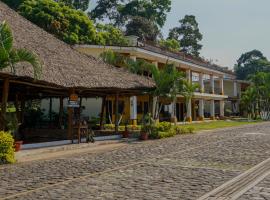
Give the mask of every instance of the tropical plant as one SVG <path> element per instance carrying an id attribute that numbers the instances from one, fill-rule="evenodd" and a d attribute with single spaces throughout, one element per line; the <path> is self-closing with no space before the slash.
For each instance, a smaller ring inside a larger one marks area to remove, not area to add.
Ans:
<path id="1" fill-rule="evenodd" d="M 247 112 L 248 117 L 249 121 L 251 118 L 256 118 L 256 101 L 257 97 L 256 95 L 256 91 L 254 87 L 249 87 L 246 91 L 242 93 L 241 99 L 241 103 L 243 107 Z"/>
<path id="2" fill-rule="evenodd" d="M 250 76 L 249 80 L 253 83 L 252 84 L 244 94 L 243 98 L 242 98 L 246 106 L 250 105 L 252 109 L 248 108 L 246 109 L 250 110 L 253 114 L 253 118 L 257 119 L 256 118 L 259 113 L 260 117 L 264 120 L 269 120 L 270 118 L 270 88 L 269 84 L 270 80 L 270 73 L 260 72 L 257 73 L 257 74 Z"/>
<path id="3" fill-rule="evenodd" d="M 126 58 L 120 54 L 118 53 L 116 53 L 111 50 L 107 50 L 100 54 L 101 59 L 105 62 L 111 65 L 118 66 L 118 65 L 122 65 L 126 63 Z"/>
<path id="4" fill-rule="evenodd" d="M 12 32 L 10 28 L 6 22 L 5 21 L 1 23 L 0 24 L 0 69 L 9 68 L 10 68 L 11 72 L 11 73 L 16 74 L 16 64 L 22 62 L 26 62 L 32 65 L 35 78 L 39 78 L 41 74 L 42 68 L 37 56 L 32 52 L 29 51 L 25 49 L 15 49 L 13 46 L 13 37 Z"/>
<path id="5" fill-rule="evenodd" d="M 34 53 L 29 51 L 25 49 L 15 49 L 13 46 L 13 37 L 12 32 L 10 28 L 6 22 L 5 21 L 1 23 L 0 24 L 0 70 L 7 68 L 10 68 L 10 70 L 12 74 L 16 74 L 16 64 L 22 62 L 26 62 L 33 66 L 33 70 L 34 78 L 39 78 L 41 74 L 42 68 L 40 63 L 37 57 Z M 5 129 L 8 122 L 7 121 L 5 112 L 1 112 L 0 121 L 0 130 L 4 130 Z"/>
<path id="6" fill-rule="evenodd" d="M 199 88 L 199 84 L 190 82 L 191 81 L 185 80 L 183 84 L 182 90 L 181 93 L 183 95 L 185 99 L 185 101 L 187 113 L 191 113 L 191 100 L 194 95 L 194 92 Z"/>

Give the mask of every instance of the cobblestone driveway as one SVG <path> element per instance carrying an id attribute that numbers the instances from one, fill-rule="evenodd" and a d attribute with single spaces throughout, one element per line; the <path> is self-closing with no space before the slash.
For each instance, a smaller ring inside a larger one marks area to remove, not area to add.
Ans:
<path id="1" fill-rule="evenodd" d="M 131 144 L 122 148 L 108 152 L 91 155 L 85 154 L 45 161 L 37 161 L 9 166 L 0 167 L 0 199 L 93 199 L 167 199 L 195 199 L 210 191 L 255 165 L 270 157 L 270 123 L 263 123 L 261 124 L 251 125 L 223 130 L 218 130 L 200 134 L 181 136 L 162 140 Z"/>

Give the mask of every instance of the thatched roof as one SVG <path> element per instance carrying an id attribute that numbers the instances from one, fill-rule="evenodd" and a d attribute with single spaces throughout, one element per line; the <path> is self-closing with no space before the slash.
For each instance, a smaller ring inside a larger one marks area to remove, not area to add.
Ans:
<path id="1" fill-rule="evenodd" d="M 14 44 L 16 48 L 25 48 L 34 52 L 39 56 L 43 66 L 42 75 L 40 79 L 41 82 L 71 88 L 71 87 L 93 89 L 146 89 L 155 86 L 152 80 L 144 77 L 129 73 L 126 69 L 122 69 L 107 65 L 102 61 L 85 55 L 75 50 L 70 46 L 30 22 L 18 14 L 0 1 L 0 21 L 6 21 L 12 29 L 14 37 Z M 23 67 L 19 66 L 16 75 L 20 77 L 29 78 L 29 80 L 33 80 L 33 73 L 31 67 L 27 66 Z"/>

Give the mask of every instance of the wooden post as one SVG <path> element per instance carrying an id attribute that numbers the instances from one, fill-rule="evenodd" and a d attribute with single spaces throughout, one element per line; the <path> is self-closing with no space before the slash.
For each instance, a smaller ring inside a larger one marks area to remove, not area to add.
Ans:
<path id="1" fill-rule="evenodd" d="M 69 107 L 68 110 L 68 139 L 71 139 L 73 144 L 73 108 Z M 75 92 L 75 89 L 73 88 L 72 87 L 69 91 L 69 96 Z"/>
<path id="2" fill-rule="evenodd" d="M 3 87 L 2 98 L 1 113 L 2 117 L 1 117 L 3 121 L 1 126 L 0 124 L 0 127 L 1 129 L 5 130 L 6 126 L 6 110 L 8 98 L 9 88 L 9 78 L 5 78 L 3 82 Z"/>
<path id="3" fill-rule="evenodd" d="M 117 92 L 115 96 L 115 131 L 117 134 L 119 130 L 118 119 L 119 121 L 118 116 L 119 118 L 118 114 L 119 110 L 118 112 L 119 108 L 119 93 Z"/>
<path id="4" fill-rule="evenodd" d="M 103 121 L 105 108 L 106 100 L 106 96 L 102 98 L 101 114 L 100 117 L 100 130 L 103 130 L 104 128 L 104 119 Z"/>
<path id="5" fill-rule="evenodd" d="M 18 96 L 20 95 L 16 94 L 15 95 L 15 101 L 16 115 L 16 116 L 19 123 L 20 116 L 19 107 L 19 97 Z"/>
<path id="6" fill-rule="evenodd" d="M 24 118 L 25 104 L 25 96 L 23 95 L 21 95 L 21 106 L 20 121 L 22 125 L 24 122 Z"/>
<path id="7" fill-rule="evenodd" d="M 50 127 L 52 127 L 52 99 L 50 96 L 49 101 L 49 115 Z"/>
<path id="8" fill-rule="evenodd" d="M 61 128 L 63 124 L 63 97 L 61 96 L 59 100 L 60 100 L 59 113 L 59 128 Z"/>

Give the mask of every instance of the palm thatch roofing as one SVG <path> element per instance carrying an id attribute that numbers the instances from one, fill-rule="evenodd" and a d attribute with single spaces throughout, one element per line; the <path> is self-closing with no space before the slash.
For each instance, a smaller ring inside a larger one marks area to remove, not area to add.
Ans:
<path id="1" fill-rule="evenodd" d="M 20 64 L 17 68 L 16 76 L 13 76 L 25 81 L 31 81 L 35 83 L 39 83 L 56 87 L 75 88 L 81 88 L 91 90 L 127 90 L 134 90 L 149 89 L 154 87 L 154 83 L 151 79 L 133 74 L 124 69 L 117 68 L 106 64 L 102 61 L 93 57 L 87 56 L 77 51 L 70 46 L 55 37 L 32 23 L 21 16 L 2 2 L 0 2 L 0 21 L 5 21 L 8 23 L 12 30 L 14 38 L 14 44 L 15 48 L 24 48 L 32 51 L 38 55 L 42 65 L 42 75 L 40 79 L 35 81 L 33 78 L 33 69 L 25 63 L 22 67 Z M 0 71 L 0 76 L 9 74 L 11 76 L 7 70 Z"/>

